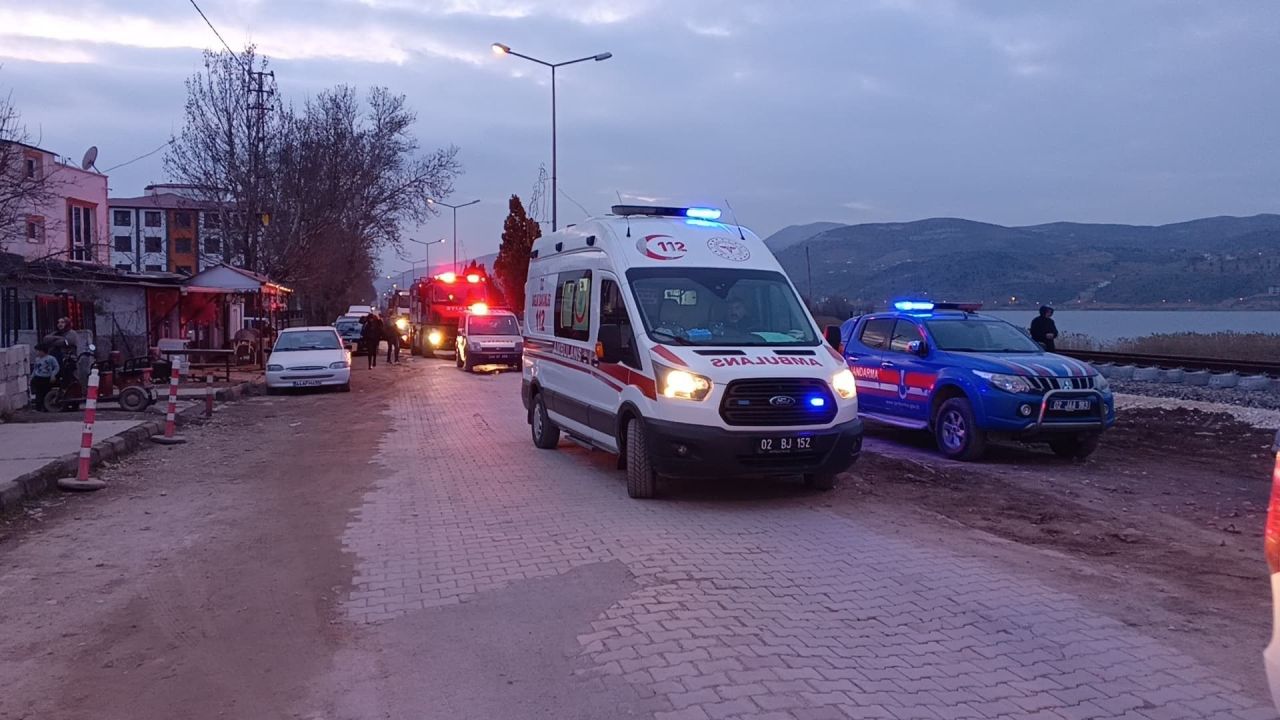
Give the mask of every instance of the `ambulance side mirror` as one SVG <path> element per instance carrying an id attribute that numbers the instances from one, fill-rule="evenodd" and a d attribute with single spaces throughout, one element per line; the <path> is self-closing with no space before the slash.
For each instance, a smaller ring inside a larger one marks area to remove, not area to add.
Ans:
<path id="1" fill-rule="evenodd" d="M 842 343 L 841 328 L 839 325 L 829 325 L 825 327 L 824 334 L 827 343 L 834 348 L 839 349 Z"/>
<path id="2" fill-rule="evenodd" d="M 600 324 L 597 340 L 601 349 L 600 361 L 611 363 L 617 363 L 626 359 L 627 354 L 622 345 L 622 331 L 621 326 L 614 324 Z"/>

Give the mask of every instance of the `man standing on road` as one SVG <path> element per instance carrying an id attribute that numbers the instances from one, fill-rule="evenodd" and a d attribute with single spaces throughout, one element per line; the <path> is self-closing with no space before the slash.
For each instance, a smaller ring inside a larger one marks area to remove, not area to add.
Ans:
<path id="1" fill-rule="evenodd" d="M 1058 330 L 1052 317 L 1054 312 L 1052 308 L 1046 305 L 1040 308 L 1039 315 L 1030 324 L 1030 334 L 1033 340 L 1040 344 L 1046 350 L 1052 352 L 1055 348 L 1055 340 L 1058 335 Z"/>
<path id="2" fill-rule="evenodd" d="M 382 336 L 382 324 L 378 317 L 372 313 L 366 316 L 361 335 L 360 346 L 368 352 L 368 367 L 371 369 L 375 367 L 380 348 L 379 344 Z"/>
<path id="3" fill-rule="evenodd" d="M 387 356 L 386 360 L 388 364 L 399 364 L 400 338 L 400 333 L 396 325 L 394 320 L 389 319 L 385 328 L 385 332 L 387 341 Z"/>

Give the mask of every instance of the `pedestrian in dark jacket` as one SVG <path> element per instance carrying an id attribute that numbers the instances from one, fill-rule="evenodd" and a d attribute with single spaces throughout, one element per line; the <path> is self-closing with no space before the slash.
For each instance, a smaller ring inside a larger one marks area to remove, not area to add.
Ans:
<path id="1" fill-rule="evenodd" d="M 1058 330 L 1052 317 L 1054 312 L 1050 306 L 1042 306 L 1038 316 L 1030 324 L 1030 336 L 1047 351 L 1053 351 L 1055 347 L 1055 341 L 1058 336 Z"/>
<path id="2" fill-rule="evenodd" d="M 365 349 L 368 355 L 368 368 L 376 367 L 380 341 L 382 337 L 382 324 L 376 315 L 370 314 L 364 319 L 360 342 L 362 349 Z"/>

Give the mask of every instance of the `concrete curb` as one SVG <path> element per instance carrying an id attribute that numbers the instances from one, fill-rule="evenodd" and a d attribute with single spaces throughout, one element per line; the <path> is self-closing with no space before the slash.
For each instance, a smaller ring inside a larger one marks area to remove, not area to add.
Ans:
<path id="1" fill-rule="evenodd" d="M 11 480 L 0 480 L 0 513 L 7 513 L 20 507 L 23 502 L 33 499 L 57 489 L 56 483 L 59 478 L 74 476 L 77 469 L 79 456 L 77 450 L 51 461 L 42 467 Z M 143 445 L 152 446 L 149 440 L 152 435 L 163 434 L 165 424 L 162 418 L 148 421 L 115 435 L 94 443 L 91 453 L 91 467 L 127 456 Z M 245 382 L 238 385 L 216 391 L 214 399 L 225 402 L 261 393 L 263 386 L 261 382 Z M 203 404 L 195 404 L 178 412 L 178 424 L 187 424 L 202 418 L 204 410 Z"/>

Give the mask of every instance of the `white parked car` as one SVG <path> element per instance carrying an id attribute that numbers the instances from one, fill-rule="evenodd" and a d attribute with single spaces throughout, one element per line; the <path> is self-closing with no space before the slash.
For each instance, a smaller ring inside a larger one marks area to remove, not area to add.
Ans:
<path id="1" fill-rule="evenodd" d="M 266 382 L 268 391 L 284 388 L 323 386 L 337 387 L 341 391 L 349 391 L 351 357 L 336 329 L 330 326 L 310 326 L 284 329 L 279 335 L 268 359 Z"/>

